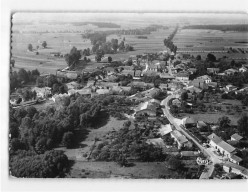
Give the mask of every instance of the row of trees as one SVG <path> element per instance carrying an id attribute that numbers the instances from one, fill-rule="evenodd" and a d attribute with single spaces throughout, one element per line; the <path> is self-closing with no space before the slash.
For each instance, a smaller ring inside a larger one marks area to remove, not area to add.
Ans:
<path id="1" fill-rule="evenodd" d="M 10 89 L 11 91 L 14 90 L 14 89 L 19 87 L 23 84 L 30 82 L 35 82 L 38 77 L 40 74 L 38 70 L 37 69 L 30 71 L 26 71 L 26 70 L 22 68 L 17 72 L 15 71 L 10 74 Z"/>
<path id="2" fill-rule="evenodd" d="M 248 31 L 248 25 L 246 24 L 225 24 L 221 25 L 191 25 L 183 27 L 185 29 L 200 29 L 213 30 L 230 31 L 235 31 L 244 32 Z"/>
<path id="3" fill-rule="evenodd" d="M 172 40 L 173 40 L 174 37 L 177 32 L 178 28 L 178 25 L 173 32 L 171 32 L 173 33 L 169 35 L 167 39 L 164 39 L 164 45 L 170 49 L 172 53 L 173 51 L 175 54 L 177 50 L 177 46 L 173 44 Z"/>

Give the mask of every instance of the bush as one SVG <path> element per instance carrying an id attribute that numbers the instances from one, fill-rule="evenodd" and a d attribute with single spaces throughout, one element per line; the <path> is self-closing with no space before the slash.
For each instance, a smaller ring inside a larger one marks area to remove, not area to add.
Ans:
<path id="1" fill-rule="evenodd" d="M 68 132 L 64 133 L 62 141 L 63 145 L 67 148 L 71 148 L 73 146 L 74 140 L 74 134 L 71 132 Z"/>

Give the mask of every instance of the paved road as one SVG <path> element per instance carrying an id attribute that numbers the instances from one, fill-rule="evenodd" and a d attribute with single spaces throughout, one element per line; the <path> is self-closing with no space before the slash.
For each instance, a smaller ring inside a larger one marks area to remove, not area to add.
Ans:
<path id="1" fill-rule="evenodd" d="M 198 142 L 198 140 L 188 133 L 187 129 L 183 127 L 181 119 L 176 118 L 170 113 L 168 103 L 170 99 L 174 98 L 178 98 L 178 95 L 169 95 L 168 97 L 164 99 L 161 103 L 161 105 L 164 105 L 163 112 L 166 117 L 167 117 L 171 124 L 175 126 L 175 128 L 181 132 L 183 134 L 190 140 L 194 142 L 197 146 L 203 153 L 206 156 L 210 158 L 213 163 L 211 165 L 207 165 L 206 167 L 207 171 L 202 173 L 200 179 L 207 179 L 212 176 L 214 169 L 214 164 L 221 164 L 226 165 L 235 169 L 239 170 L 238 172 L 245 177 L 248 178 L 248 169 L 245 168 L 236 164 L 227 161 L 223 161 L 222 157 L 217 155 L 212 148 L 206 148 L 201 145 L 202 144 Z"/>
<path id="2" fill-rule="evenodd" d="M 173 124 L 177 130 L 178 130 L 184 134 L 187 138 L 195 143 L 200 150 L 201 151 L 202 151 L 204 155 L 208 157 L 212 160 L 213 164 L 207 166 L 207 172 L 203 172 L 204 176 L 201 177 L 201 179 L 206 179 L 212 176 L 214 169 L 214 165 L 215 163 L 219 163 L 219 160 L 214 153 L 209 150 L 208 150 L 202 146 L 199 142 L 184 129 L 182 125 L 182 120 L 180 119 L 178 119 L 172 116 L 169 110 L 168 101 L 173 98 L 178 98 L 178 95 L 170 95 L 161 102 L 161 105 L 164 105 L 165 107 L 163 110 L 165 116 L 167 117 L 171 124 Z"/>

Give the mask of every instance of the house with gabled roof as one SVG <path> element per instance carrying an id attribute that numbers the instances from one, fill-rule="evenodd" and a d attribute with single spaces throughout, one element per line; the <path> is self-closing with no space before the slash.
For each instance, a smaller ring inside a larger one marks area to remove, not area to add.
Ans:
<path id="1" fill-rule="evenodd" d="M 239 72 L 244 72 L 248 71 L 248 68 L 244 66 L 243 65 L 240 69 L 239 67 Z"/>
<path id="2" fill-rule="evenodd" d="M 203 76 L 198 77 L 195 79 L 202 80 L 206 83 L 208 83 L 212 82 L 212 78 L 211 77 L 207 75 L 203 75 Z"/>
<path id="3" fill-rule="evenodd" d="M 218 68 L 207 68 L 207 73 L 211 74 L 215 74 L 219 73 L 220 69 Z"/>
<path id="4" fill-rule="evenodd" d="M 209 144 L 213 147 L 220 153 L 224 156 L 230 159 L 231 155 L 237 154 L 236 153 L 236 148 L 235 148 L 221 139 L 221 138 L 214 133 L 212 133 L 212 134 L 208 136 L 209 142 Z"/>
<path id="5" fill-rule="evenodd" d="M 238 72 L 236 69 L 230 68 L 232 69 L 228 69 L 224 71 L 225 75 L 233 75 Z"/>
<path id="6" fill-rule="evenodd" d="M 232 141 L 239 141 L 243 139 L 243 137 L 236 133 L 232 135 L 231 138 Z"/>

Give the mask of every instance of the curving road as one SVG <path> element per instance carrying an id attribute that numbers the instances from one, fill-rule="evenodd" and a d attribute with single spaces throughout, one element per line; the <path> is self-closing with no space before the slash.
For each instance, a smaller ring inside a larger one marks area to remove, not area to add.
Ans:
<path id="1" fill-rule="evenodd" d="M 178 95 L 169 95 L 168 97 L 164 99 L 161 103 L 161 105 L 164 105 L 163 112 L 166 117 L 167 117 L 171 124 L 175 126 L 175 128 L 188 138 L 190 140 L 195 143 L 196 146 L 202 151 L 204 155 L 211 159 L 212 163 L 213 162 L 211 165 L 207 165 L 206 168 L 207 168 L 207 172 L 203 172 L 201 179 L 207 179 L 212 176 L 214 169 L 214 164 L 218 163 L 222 163 L 221 162 L 212 151 L 205 148 L 192 136 L 189 134 L 183 126 L 182 124 L 182 120 L 174 117 L 171 113 L 170 113 L 168 104 L 169 100 L 173 99 L 174 98 L 178 98 Z"/>
<path id="2" fill-rule="evenodd" d="M 179 95 L 177 95 L 173 94 L 166 97 L 160 104 L 164 106 L 163 110 L 162 108 L 164 114 L 168 119 L 171 124 L 175 126 L 175 128 L 188 138 L 190 140 L 195 143 L 195 144 L 205 156 L 207 156 L 213 163 L 209 165 L 206 165 L 206 172 L 203 172 L 200 178 L 201 179 L 207 179 L 211 177 L 213 173 L 215 164 L 222 164 L 233 168 L 239 170 L 238 172 L 245 177 L 248 178 L 248 169 L 245 168 L 236 164 L 227 161 L 223 161 L 222 157 L 218 156 L 211 148 L 207 148 L 203 147 L 195 137 L 189 133 L 188 133 L 187 129 L 183 126 L 182 121 L 181 119 L 176 118 L 170 113 L 168 104 L 169 100 L 173 99 L 174 98 L 179 98 Z"/>

